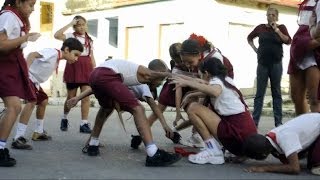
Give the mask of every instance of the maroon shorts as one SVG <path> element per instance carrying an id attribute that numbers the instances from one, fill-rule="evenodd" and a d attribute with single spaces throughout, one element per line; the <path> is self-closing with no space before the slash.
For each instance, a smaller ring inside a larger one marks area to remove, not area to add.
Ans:
<path id="1" fill-rule="evenodd" d="M 115 73 L 112 69 L 101 67 L 99 67 L 94 70 L 91 75 L 89 83 L 93 91 L 96 98 L 97 98 L 100 105 L 105 108 L 114 108 L 114 105 L 113 101 L 114 101 L 118 102 L 121 108 L 122 109 L 130 112 L 132 109 L 140 104 L 136 98 L 133 94 L 123 82 L 122 78 L 121 78 L 120 74 Z"/>
<path id="2" fill-rule="evenodd" d="M 159 97 L 158 102 L 163 105 L 172 107 L 176 107 L 175 100 L 176 95 L 175 94 L 175 89 L 174 91 L 175 85 L 173 84 L 169 84 L 169 81 L 166 81 L 161 90 Z M 186 87 L 182 88 L 182 96 L 183 98 L 185 94 L 190 91 L 190 88 L 184 88 Z"/>
<path id="3" fill-rule="evenodd" d="M 242 147 L 244 139 L 251 135 L 256 134 L 257 130 L 255 124 L 251 115 L 249 111 L 247 111 L 242 113 L 234 115 L 228 116 L 220 116 L 221 120 L 218 126 L 217 135 L 219 140 L 225 148 L 233 154 L 240 156 L 242 156 Z"/>
<path id="4" fill-rule="evenodd" d="M 319 154 L 320 150 L 320 134 L 313 144 L 309 147 L 308 152 L 308 158 L 307 160 L 308 168 L 311 168 L 315 166 L 320 166 L 320 152 Z"/>
<path id="5" fill-rule="evenodd" d="M 1 54 L 0 52 L 0 96 L 1 98 L 11 96 L 16 96 L 22 99 L 30 101 L 34 101 L 36 97 L 36 96 L 33 90 L 32 85 L 29 81 L 28 74 L 28 70 L 27 65 L 22 53 L 22 50 L 17 49 L 5 54 Z"/>
<path id="6" fill-rule="evenodd" d="M 48 96 L 47 95 L 39 85 L 39 91 L 31 80 L 30 79 L 30 84 L 31 82 L 33 86 L 32 86 L 34 91 L 36 95 L 36 103 L 37 101 L 36 105 L 37 105 L 41 104 L 44 100 L 48 99 Z"/>
<path id="7" fill-rule="evenodd" d="M 90 56 L 80 56 L 78 59 L 78 61 L 72 64 L 68 64 L 67 62 L 64 73 L 64 82 L 69 83 L 88 83 L 89 81 L 90 75 L 93 69 L 93 68 Z"/>

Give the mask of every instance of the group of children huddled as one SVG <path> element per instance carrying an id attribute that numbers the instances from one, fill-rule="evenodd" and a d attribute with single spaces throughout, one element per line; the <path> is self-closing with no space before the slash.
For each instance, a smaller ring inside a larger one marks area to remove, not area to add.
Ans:
<path id="1" fill-rule="evenodd" d="M 183 144 L 179 131 L 191 126 L 193 135 L 201 139 L 203 148 L 198 153 L 188 155 L 188 161 L 197 164 L 225 164 L 225 152 L 229 152 L 238 158 L 264 160 L 270 153 L 281 160 L 282 165 L 257 166 L 248 168 L 248 172 L 267 172 L 296 173 L 300 172 L 299 158 L 301 153 L 308 153 L 308 166 L 314 174 L 320 175 L 320 113 L 309 113 L 301 115 L 270 131 L 266 136 L 258 134 L 256 125 L 246 104 L 241 93 L 233 81 L 233 66 L 225 56 L 204 37 L 193 34 L 187 39 L 181 43 L 175 43 L 170 46 L 169 51 L 171 58 L 171 72 L 162 60 L 154 59 L 146 67 L 127 60 L 115 59 L 108 59 L 96 67 L 93 55 L 92 40 L 86 32 L 86 20 L 80 16 L 76 16 L 73 21 L 55 33 L 55 38 L 64 41 L 61 49 L 48 48 L 30 53 L 25 60 L 22 51 L 28 41 L 37 41 L 39 33 L 29 33 L 30 24 L 28 19 L 37 0 L 6 0 L 0 14 L 0 96 L 4 102 L 5 110 L 2 114 L 0 122 L 0 166 L 12 166 L 16 165 L 16 160 L 9 155 L 9 150 L 5 148 L 8 137 L 17 118 L 20 114 L 20 118 L 11 147 L 18 149 L 33 149 L 24 137 L 28 122 L 36 104 L 36 127 L 32 135 L 33 141 L 50 140 L 51 136 L 44 130 L 43 124 L 48 97 L 39 85 L 46 81 L 56 70 L 60 60 L 65 59 L 67 63 L 64 74 L 64 78 L 68 91 L 67 99 L 64 106 L 64 113 L 61 120 L 60 129 L 65 132 L 68 128 L 68 113 L 81 99 L 82 120 L 80 128 L 81 133 L 91 133 L 83 151 L 90 156 L 99 156 L 99 137 L 104 124 L 115 109 L 121 117 L 121 111 L 126 111 L 132 114 L 139 135 L 132 136 L 131 147 L 137 149 L 143 141 L 147 155 L 145 166 L 167 166 L 177 162 L 181 159 L 181 155 L 160 149 L 153 140 L 151 129 L 152 124 L 159 119 L 166 136 L 174 142 Z M 96 116 L 92 131 L 88 123 L 89 97 L 92 93 L 98 101 L 101 106 Z M 163 113 L 168 106 L 176 107 L 176 117 L 174 121 L 174 128 L 167 124 Z M 152 110 L 152 114 L 148 118 L 140 101 L 148 102 Z M 318 35 L 320 29 L 318 21 L 315 25 L 314 35 Z M 71 26 L 76 32 L 68 34 L 63 33 Z M 165 81 L 158 98 L 156 89 Z M 21 111 L 21 99 L 25 99 L 26 103 Z M 188 118 L 183 118 L 181 108 L 186 112 Z M 81 88 L 81 93 L 76 97 L 77 88 Z"/>

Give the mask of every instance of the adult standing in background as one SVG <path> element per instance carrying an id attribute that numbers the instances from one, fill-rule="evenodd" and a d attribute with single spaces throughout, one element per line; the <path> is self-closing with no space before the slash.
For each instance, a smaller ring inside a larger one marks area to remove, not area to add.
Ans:
<path id="1" fill-rule="evenodd" d="M 271 86 L 271 90 L 273 102 L 273 110 L 275 121 L 275 126 L 278 126 L 282 124 L 282 104 L 281 85 L 281 81 L 283 69 L 282 65 L 283 49 L 282 44 L 291 44 L 291 38 L 289 34 L 285 25 L 281 24 L 282 25 L 277 24 L 279 13 L 277 9 L 270 6 L 267 11 L 267 24 L 261 24 L 255 27 L 253 31 L 248 35 L 247 40 L 249 44 L 257 54 L 258 64 L 256 73 L 257 75 L 257 87 L 254 102 L 253 118 L 255 122 L 256 126 L 258 126 L 263 106 L 264 97 L 268 83 L 268 79 L 270 79 Z M 256 47 L 252 39 L 259 37 L 259 45 L 260 46 Z"/>

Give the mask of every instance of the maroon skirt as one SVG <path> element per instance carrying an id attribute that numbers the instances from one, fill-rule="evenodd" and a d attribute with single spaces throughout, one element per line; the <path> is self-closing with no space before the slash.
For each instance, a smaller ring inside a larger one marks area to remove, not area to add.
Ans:
<path id="1" fill-rule="evenodd" d="M 287 73 L 289 74 L 293 74 L 299 70 L 297 63 L 301 62 L 303 59 L 307 54 L 307 53 L 312 51 L 314 52 L 317 64 L 319 64 L 320 62 L 320 48 L 314 49 L 316 50 L 311 50 L 309 46 L 308 48 L 308 45 L 312 39 L 310 35 L 309 26 L 304 25 L 300 25 L 297 31 L 293 37 L 290 49 L 290 59 Z"/>
<path id="2" fill-rule="evenodd" d="M 255 124 L 251 115 L 249 111 L 247 111 L 242 113 L 234 115 L 226 116 L 220 116 L 221 120 L 218 126 L 217 135 L 219 140 L 225 148 L 233 154 L 240 156 L 243 156 L 242 151 L 243 141 L 249 136 L 257 133 L 257 130 Z"/>
<path id="3" fill-rule="evenodd" d="M 175 86 L 174 84 L 169 84 L 169 81 L 166 81 L 161 90 L 159 97 L 158 102 L 163 105 L 172 107 L 176 107 L 175 100 L 176 95 L 174 90 Z M 191 90 L 190 88 L 183 87 L 182 90 L 182 97 L 184 97 L 184 96 L 187 92 Z"/>
<path id="4" fill-rule="evenodd" d="M 72 64 L 66 64 L 64 72 L 64 82 L 67 83 L 89 83 L 89 81 L 90 75 L 93 69 L 93 68 L 90 56 L 80 56 L 78 59 L 78 61 Z"/>
<path id="5" fill-rule="evenodd" d="M 35 92 L 33 90 L 32 85 L 34 85 L 29 82 L 28 74 L 28 70 L 25 58 L 23 56 L 22 50 L 20 49 L 16 49 L 8 53 L 4 54 L 5 53 L 0 53 L 0 96 L 1 98 L 11 96 L 16 96 L 22 99 L 30 101 L 34 101 L 36 98 Z"/>

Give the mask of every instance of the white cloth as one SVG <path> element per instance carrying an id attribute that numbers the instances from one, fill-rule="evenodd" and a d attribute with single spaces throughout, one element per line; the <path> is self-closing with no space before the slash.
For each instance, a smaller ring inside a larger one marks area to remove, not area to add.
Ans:
<path id="1" fill-rule="evenodd" d="M 320 21 L 320 2 L 318 2 L 316 6 L 315 13 L 316 11 L 317 23 L 319 23 Z"/>
<path id="2" fill-rule="evenodd" d="M 220 85 L 222 89 L 222 90 L 221 94 L 217 97 L 211 97 L 211 102 L 213 105 L 218 114 L 221 115 L 225 116 L 237 114 L 244 112 L 245 112 L 246 108 L 244 104 L 241 101 L 238 93 L 234 90 L 230 88 L 226 87 L 220 79 L 215 77 L 216 78 L 212 78 L 209 82 L 210 85 Z M 224 79 L 231 84 L 234 85 L 233 81 L 231 78 L 227 77 Z"/>
<path id="3" fill-rule="evenodd" d="M 300 151 L 304 150 L 310 146 L 317 138 L 320 134 L 320 113 L 308 113 L 299 116 L 278 127 L 269 131 L 275 133 L 277 142 L 273 142 L 272 138 L 267 137 L 271 144 L 276 148 L 279 153 L 283 154 L 287 157 L 295 152 L 299 153 Z"/>
<path id="4" fill-rule="evenodd" d="M 301 25 L 309 25 L 309 20 L 312 15 L 312 11 L 302 10 L 300 12 L 299 10 L 298 20 L 298 24 Z M 316 4 L 315 0 L 310 0 L 303 6 L 315 6 Z"/>
<path id="5" fill-rule="evenodd" d="M 121 74 L 123 79 L 123 83 L 128 86 L 132 86 L 142 84 L 138 81 L 137 76 L 138 68 L 140 65 L 134 63 L 127 60 L 113 59 L 109 59 L 111 60 L 105 61 L 98 66 L 99 67 L 103 67 L 110 68 L 117 73 Z"/>
<path id="6" fill-rule="evenodd" d="M 141 99 L 145 101 L 146 101 L 146 98 L 153 98 L 152 94 L 148 85 L 146 84 L 139 84 L 141 85 L 131 86 L 129 87 L 130 91 L 131 89 L 137 99 Z"/>
<path id="7" fill-rule="evenodd" d="M 316 60 L 313 52 L 308 52 L 308 53 L 303 59 L 301 62 L 302 63 L 297 63 L 297 66 L 302 70 L 304 70 L 312 66 L 317 66 Z"/>
<path id="8" fill-rule="evenodd" d="M 215 50 L 215 52 L 213 54 L 212 53 L 210 57 L 213 57 L 219 59 L 223 64 L 223 56 L 222 55 L 217 48 L 212 49 L 209 53 L 209 51 L 205 52 L 204 53 L 204 57 L 207 57 L 211 51 Z"/>
<path id="9" fill-rule="evenodd" d="M 13 13 L 9 11 L 5 11 L 4 13 L 0 15 L 0 32 L 5 32 L 9 40 L 15 39 L 23 35 L 25 35 L 25 32 L 21 31 L 21 27 L 23 27 L 23 24 L 21 20 Z M 20 47 L 21 49 L 27 46 L 27 42 L 23 43 Z"/>
<path id="10" fill-rule="evenodd" d="M 29 77 L 33 83 L 38 84 L 42 83 L 48 80 L 49 78 L 56 69 L 58 65 L 58 61 L 59 55 L 58 50 L 57 50 L 53 48 L 46 48 L 36 52 L 43 56 L 40 58 L 36 58 L 30 66 L 29 71 Z"/>
<path id="11" fill-rule="evenodd" d="M 75 38 L 79 40 L 83 46 L 84 48 L 83 53 L 82 51 L 81 56 L 88 56 L 90 52 L 90 50 L 91 48 L 92 51 L 93 49 L 93 44 L 91 41 L 90 44 L 90 49 L 89 48 L 89 47 L 85 47 L 85 35 L 79 35 L 75 37 L 73 33 L 67 33 L 65 34 L 66 38 L 66 39 L 71 38 Z"/>

